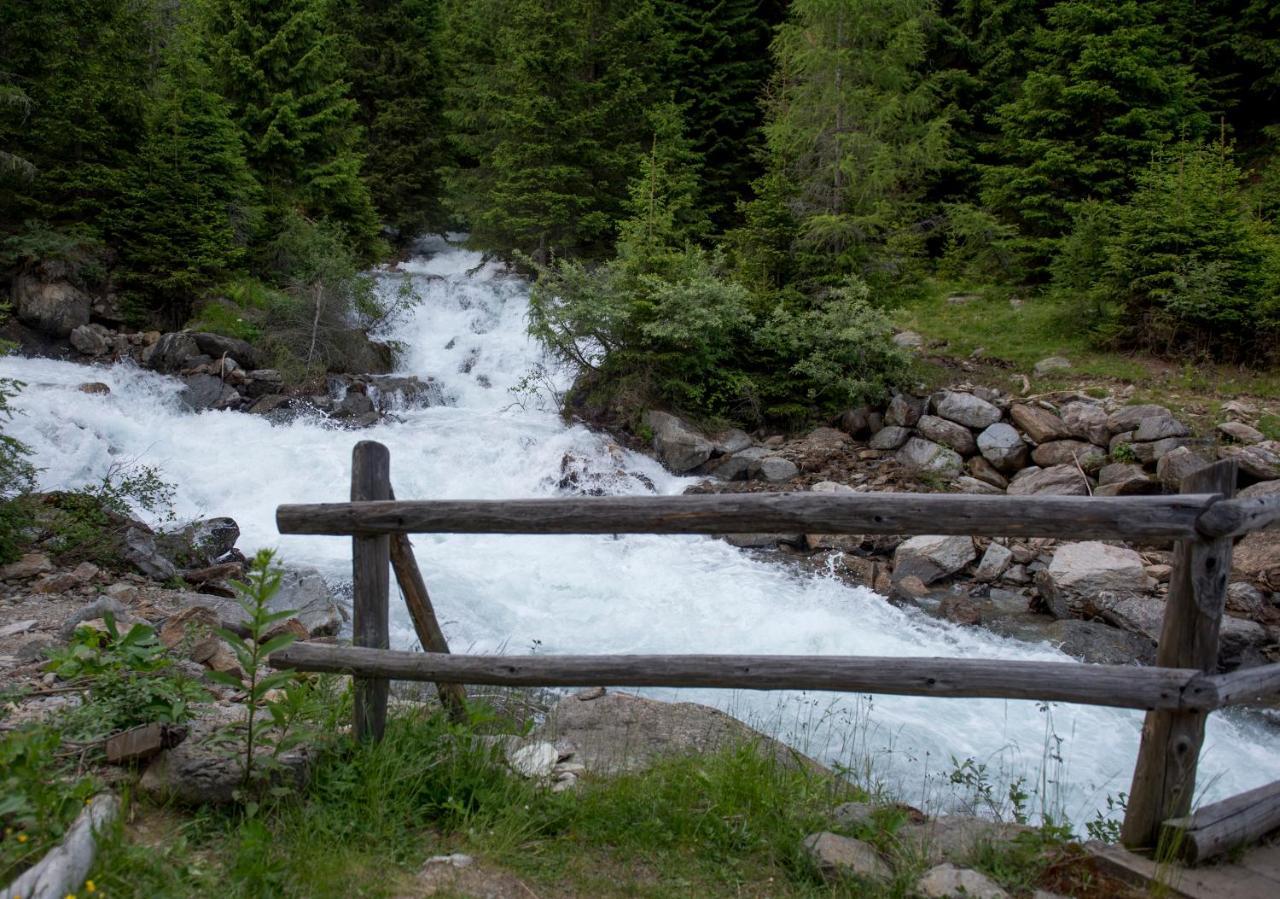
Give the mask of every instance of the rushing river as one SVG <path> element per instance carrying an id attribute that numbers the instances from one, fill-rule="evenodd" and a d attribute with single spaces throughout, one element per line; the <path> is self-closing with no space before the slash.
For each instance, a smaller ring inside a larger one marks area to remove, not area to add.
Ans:
<path id="1" fill-rule="evenodd" d="M 350 541 L 339 537 L 279 536 L 272 517 L 278 503 L 334 501 L 348 496 L 351 446 L 361 438 L 390 446 L 394 489 L 400 498 L 501 498 L 557 495 L 565 468 L 613 493 L 680 493 L 690 482 L 582 427 L 566 425 L 544 399 L 520 392 L 519 385 L 540 361 L 539 348 L 526 337 L 527 286 L 478 255 L 436 242 L 386 277 L 412 277 L 424 301 L 388 334 L 405 344 L 402 372 L 437 379 L 448 405 L 405 411 L 368 431 L 352 432 L 309 420 L 276 426 L 259 417 L 229 412 L 185 413 L 177 399 L 180 383 L 127 364 L 91 368 L 66 362 L 15 358 L 0 359 L 0 374 L 27 382 L 8 430 L 33 448 L 45 490 L 98 480 L 115 462 L 152 464 L 177 486 L 178 516 L 231 515 L 241 524 L 241 549 L 276 546 L 285 562 L 318 566 L 335 585 L 350 583 Z M 893 607 L 873 593 L 823 576 L 804 575 L 703 536 L 461 536 L 415 538 L 415 548 L 447 635 L 455 650 L 488 653 L 690 652 L 928 656 L 1065 660 L 1058 651 L 955 626 Z M 908 799 L 936 809 L 966 792 L 948 782 L 956 759 L 985 766 L 998 798 L 1014 777 L 1026 777 L 1033 812 L 1046 808 L 1081 824 L 1129 785 L 1143 716 L 1119 710 L 1015 701 L 666 690 L 653 693 L 714 703 L 830 762 L 839 762 Z M 1280 778 L 1276 733 L 1242 716 L 1212 717 L 1198 789 L 1209 801 Z M 414 637 L 405 612 L 393 599 L 393 645 L 409 646 Z M 106 382 L 110 395 L 88 395 L 75 388 L 86 380 Z"/>

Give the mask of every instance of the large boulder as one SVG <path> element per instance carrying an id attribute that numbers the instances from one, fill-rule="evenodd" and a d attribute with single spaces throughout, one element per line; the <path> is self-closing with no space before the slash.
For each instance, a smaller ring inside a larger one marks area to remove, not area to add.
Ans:
<path id="1" fill-rule="evenodd" d="M 161 533 L 157 538 L 160 547 L 170 559 L 182 568 L 200 568 L 212 566 L 221 562 L 233 551 L 240 536 L 240 530 L 236 521 L 229 517 L 214 517 L 194 521 L 177 530 Z"/>
<path id="2" fill-rule="evenodd" d="M 14 309 L 19 321 L 43 333 L 57 337 L 68 337 L 76 328 L 89 324 L 92 302 L 89 296 L 67 280 L 57 279 L 46 279 L 36 272 L 19 273 L 13 280 L 12 292 Z"/>
<path id="3" fill-rule="evenodd" d="M 1016 426 L 1026 433 L 1029 438 L 1037 444 L 1065 439 L 1071 436 L 1070 430 L 1062 419 L 1054 413 L 1038 406 L 1023 404 L 1016 404 L 1010 408 L 1010 416 Z"/>
<path id="4" fill-rule="evenodd" d="M 921 416 L 925 406 L 925 400 L 904 394 L 897 394 L 891 400 L 884 414 L 884 423 L 888 425 L 909 428 L 915 426 Z"/>
<path id="5" fill-rule="evenodd" d="M 1191 432 L 1188 427 L 1171 416 L 1166 417 L 1157 415 L 1148 417 L 1141 420 L 1134 436 L 1135 442 L 1151 442 L 1172 438 L 1187 437 Z"/>
<path id="6" fill-rule="evenodd" d="M 1064 464 L 1042 469 L 1036 468 L 1025 469 L 1012 479 L 1006 492 L 1011 495 L 1090 495 L 1090 484 L 1088 479 L 1075 464 Z"/>
<path id="7" fill-rule="evenodd" d="M 971 394 L 955 391 L 947 391 L 936 403 L 936 414 L 940 417 L 967 427 L 977 429 L 985 428 L 999 421 L 1002 416 L 999 408 L 989 402 Z"/>
<path id="8" fill-rule="evenodd" d="M 1008 486 L 1008 479 L 1003 475 L 982 455 L 971 457 L 966 464 L 970 475 L 975 478 L 1003 491 Z"/>
<path id="9" fill-rule="evenodd" d="M 893 877 L 893 870 L 881 858 L 873 846 L 860 840 L 825 831 L 808 835 L 802 843 L 815 866 L 826 876 L 839 878 L 851 876 L 873 880 L 887 880 Z"/>
<path id="10" fill-rule="evenodd" d="M 1247 535 L 1235 546 L 1232 563 L 1232 570 L 1235 577 L 1246 581 L 1263 590 L 1270 591 L 1280 591 L 1280 537 L 1273 533 L 1264 531 L 1258 531 Z"/>
<path id="11" fill-rule="evenodd" d="M 969 456 L 977 452 L 977 446 L 973 434 L 968 428 L 937 416 L 923 415 L 917 419 L 916 427 L 921 436 L 936 443 L 949 447 L 962 455 Z"/>
<path id="12" fill-rule="evenodd" d="M 1107 414 L 1100 405 L 1081 401 L 1066 403 L 1061 410 L 1061 419 L 1071 437 L 1092 443 L 1101 447 L 1107 447 L 1110 437 Z"/>
<path id="13" fill-rule="evenodd" d="M 290 611 L 311 636 L 331 636 L 337 634 L 344 620 L 342 611 L 320 572 L 312 567 L 287 568 L 282 575 L 279 589 L 267 605 L 272 612 Z M 180 597 L 185 606 L 198 606 L 214 610 L 223 626 L 234 628 L 243 625 L 247 619 L 247 615 L 237 600 L 208 594 L 186 593 Z"/>
<path id="14" fill-rule="evenodd" d="M 1050 564 L 1040 577 L 1041 590 L 1052 613 L 1059 618 L 1077 617 L 1090 618 L 1096 617 L 1119 597 L 1146 594 L 1148 582 L 1141 556 L 1133 550 L 1096 541 L 1063 544 L 1058 547 Z"/>
<path id="15" fill-rule="evenodd" d="M 673 472 L 680 473 L 689 471 L 708 461 L 715 449 L 713 443 L 680 418 L 663 411 L 651 410 L 645 414 L 645 422 L 653 432 L 653 447 L 660 461 Z"/>
<path id="16" fill-rule="evenodd" d="M 923 535 L 914 537 L 899 545 L 894 552 L 893 581 L 900 581 L 908 577 L 917 577 L 926 585 L 960 571 L 977 557 L 972 537 L 964 536 Z"/>
<path id="17" fill-rule="evenodd" d="M 949 478 L 953 478 L 959 475 L 963 469 L 963 459 L 958 453 L 951 449 L 924 439 L 913 437 L 907 441 L 897 453 L 895 457 L 902 466 L 912 471 L 920 473 L 933 473 Z"/>
<path id="18" fill-rule="evenodd" d="M 186 408 L 197 412 L 212 409 L 224 409 L 231 408 L 239 404 L 241 397 L 236 389 L 218 377 L 206 374 L 187 375 L 183 380 L 185 385 L 177 398 Z"/>
<path id="19" fill-rule="evenodd" d="M 1168 408 L 1152 404 L 1123 406 L 1109 416 L 1107 424 L 1109 431 L 1113 434 L 1138 430 L 1144 420 L 1151 418 L 1172 419 L 1172 414 Z"/>
<path id="20" fill-rule="evenodd" d="M 1177 492 L 1183 479 L 1201 470 L 1211 464 L 1185 446 L 1177 448 L 1161 457 L 1157 464 L 1157 476 L 1163 485 L 1172 492 Z"/>
<path id="21" fill-rule="evenodd" d="M 100 324 L 87 324 L 75 328 L 70 334 L 70 342 L 77 351 L 84 355 L 97 357 L 107 354 L 112 349 L 112 332 Z"/>
<path id="22" fill-rule="evenodd" d="M 251 369 L 258 366 L 258 353 L 249 343 L 243 340 L 218 334 L 203 332 L 195 332 L 190 334 L 201 354 L 207 355 L 216 360 L 225 356 L 236 360 L 243 367 Z"/>
<path id="23" fill-rule="evenodd" d="M 148 350 L 146 361 L 151 368 L 163 373 L 176 373 L 188 367 L 188 362 L 203 355 L 191 334 L 187 332 L 169 332 L 161 335 L 157 341 Z"/>
<path id="24" fill-rule="evenodd" d="M 950 897 L 967 897 L 967 899 L 1008 899 L 1009 894 L 986 876 L 974 870 L 955 866 L 948 862 L 928 870 L 915 884 L 915 893 L 930 899 L 950 899 Z"/>
<path id="25" fill-rule="evenodd" d="M 190 723 L 188 737 L 174 747 L 162 751 L 150 762 L 139 783 L 141 790 L 158 801 L 194 806 L 230 804 L 237 801 L 244 782 L 244 753 L 235 751 L 236 742 L 245 739 L 240 732 L 244 725 L 240 722 L 227 723 L 211 719 L 200 719 Z M 304 747 L 297 747 L 274 754 L 268 745 L 261 744 L 255 753 L 258 769 L 271 783 L 293 792 L 305 787 L 310 773 L 310 755 Z"/>
<path id="26" fill-rule="evenodd" d="M 871 438 L 868 444 L 870 448 L 885 451 L 899 449 L 912 435 L 912 430 L 906 427 L 887 425 L 875 433 Z"/>
<path id="27" fill-rule="evenodd" d="M 752 468 L 753 476 L 770 483 L 780 483 L 790 480 L 799 474 L 799 468 L 794 462 L 780 455 L 772 454 L 762 457 Z"/>
<path id="28" fill-rule="evenodd" d="M 1097 471 L 1105 461 L 1106 452 L 1093 444 L 1073 439 L 1062 439 L 1041 443 L 1032 453 L 1032 458 L 1036 465 L 1046 468 L 1065 464 L 1078 465 L 1087 472 Z"/>
<path id="29" fill-rule="evenodd" d="M 1225 438 L 1236 443 L 1247 444 L 1256 444 L 1265 440 L 1265 436 L 1262 432 L 1247 424 L 1236 421 L 1228 421 L 1218 424 L 1217 431 Z"/>
<path id="30" fill-rule="evenodd" d="M 1218 456 L 1222 459 L 1235 459 L 1241 472 L 1259 480 L 1273 480 L 1280 479 L 1280 441 L 1265 441 L 1255 445 L 1247 446 L 1224 445 L 1218 448 Z"/>
<path id="31" fill-rule="evenodd" d="M 1026 466 L 1029 454 L 1027 445 L 1016 429 L 1004 422 L 998 422 L 988 427 L 979 434 L 976 443 L 982 455 L 996 470 L 1006 474 L 1014 473 Z"/>

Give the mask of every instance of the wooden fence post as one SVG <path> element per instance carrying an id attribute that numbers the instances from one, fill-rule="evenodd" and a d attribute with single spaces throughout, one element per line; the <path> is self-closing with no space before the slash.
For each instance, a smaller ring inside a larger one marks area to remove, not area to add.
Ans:
<path id="1" fill-rule="evenodd" d="M 1122 842 L 1132 848 L 1156 849 L 1163 821 L 1184 816 L 1190 811 L 1207 712 L 1196 710 L 1185 711 L 1154 710 L 1147 713 L 1122 830 Z M 1217 668 L 1219 634 L 1231 564 L 1232 538 L 1196 538 L 1178 541 L 1155 665 L 1212 672 Z M 1228 499 L 1234 495 L 1238 468 L 1232 459 L 1206 467 L 1184 479 L 1179 487 L 1183 493 L 1217 493 Z"/>
<path id="2" fill-rule="evenodd" d="M 386 534 L 375 536 L 353 536 L 353 642 L 354 646 L 389 649 L 389 590 L 390 538 Z M 359 441 L 353 449 L 351 498 L 353 502 L 391 499 L 389 452 L 386 446 L 373 441 Z M 385 727 L 390 682 L 384 678 L 357 678 L 354 682 L 354 732 L 358 739 L 381 740 Z"/>

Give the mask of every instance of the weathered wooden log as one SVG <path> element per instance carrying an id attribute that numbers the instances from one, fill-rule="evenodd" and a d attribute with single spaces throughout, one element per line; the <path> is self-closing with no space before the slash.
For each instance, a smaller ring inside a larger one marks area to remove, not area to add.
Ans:
<path id="1" fill-rule="evenodd" d="M 1267 665 L 1241 669 L 1225 674 L 1212 676 L 1207 679 L 1218 696 L 1219 706 L 1225 706 L 1248 702 L 1280 693 L 1280 662 Z"/>
<path id="2" fill-rule="evenodd" d="M 1131 848 L 1155 849 L 1165 820 L 1184 816 L 1189 812 L 1194 791 L 1199 754 L 1203 741 L 1206 715 L 1204 710 L 1160 709 L 1147 713 L 1121 834 L 1123 843 Z M 1162 629 L 1157 650 L 1156 665 L 1167 668 L 1192 669 L 1207 673 L 1217 668 L 1219 634 L 1231 564 L 1232 538 L 1198 536 L 1177 543 Z M 1186 477 L 1180 486 L 1184 495 L 1218 493 L 1229 499 L 1236 488 L 1237 468 L 1234 460 L 1224 460 Z"/>
<path id="3" fill-rule="evenodd" d="M 1215 697 L 1205 690 L 1191 689 L 1200 672 L 1131 666 L 1049 662 L 926 658 L 820 656 L 642 655 L 484 656 L 388 651 L 298 642 L 271 655 L 272 666 L 406 680 L 521 686 L 572 686 L 693 687 L 768 690 L 788 689 L 949 697 L 989 697 L 1070 702 L 1126 708 L 1173 709 L 1195 706 L 1212 707 Z"/>
<path id="4" fill-rule="evenodd" d="M 67 896 L 79 894 L 91 867 L 96 851 L 96 835 L 118 815 L 119 800 L 113 794 L 100 794 L 92 799 L 80 813 L 58 845 L 46 853 L 43 858 L 20 875 L 6 887 L 0 889 L 0 896 L 27 899 L 63 899 Z"/>
<path id="5" fill-rule="evenodd" d="M 1197 520 L 1197 529 L 1205 536 L 1211 538 L 1235 536 L 1280 525 L 1280 493 L 1265 496 L 1224 500 L 1210 505 Z"/>
<path id="6" fill-rule="evenodd" d="M 353 641 L 357 646 L 386 650 L 389 646 L 389 584 L 390 540 L 387 534 L 363 534 L 353 537 Z M 353 502 L 389 500 L 391 493 L 389 474 L 389 451 L 384 445 L 370 441 L 361 441 L 354 446 L 351 493 Z M 354 687 L 354 733 L 361 739 L 380 740 L 384 732 L 390 683 L 384 678 L 357 678 Z"/>
<path id="7" fill-rule="evenodd" d="M 278 530 L 287 534 L 488 533 L 584 534 L 589 533 L 862 533 L 1072 537 L 1076 539 L 1112 539 L 1191 538 L 1197 536 L 1196 521 L 1216 497 L 1212 495 L 1105 497 L 1043 496 L 988 496 L 953 494 L 867 493 L 859 494 L 739 494 L 632 497 L 623 496 L 519 500 L 360 502 L 279 506 L 277 513 Z"/>
<path id="8" fill-rule="evenodd" d="M 409 537 L 404 534 L 396 534 L 391 537 L 390 551 L 391 562 L 420 642 L 425 652 L 448 654 L 450 650 L 431 603 L 427 589 L 414 555 Z M 438 683 L 436 688 L 442 704 L 454 721 L 461 723 L 467 720 L 465 687 L 456 683 Z"/>
<path id="9" fill-rule="evenodd" d="M 1181 857 L 1193 865 L 1222 854 L 1237 846 L 1249 844 L 1280 827 L 1280 780 L 1198 809 L 1191 815 L 1166 821 L 1164 827 L 1167 844 L 1177 849 Z"/>

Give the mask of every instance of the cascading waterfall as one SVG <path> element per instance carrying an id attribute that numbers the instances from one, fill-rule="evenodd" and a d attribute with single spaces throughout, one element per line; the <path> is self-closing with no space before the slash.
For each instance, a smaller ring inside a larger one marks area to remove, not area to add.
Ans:
<path id="1" fill-rule="evenodd" d="M 435 241 L 385 277 L 412 277 L 424 301 L 388 334 L 405 344 L 402 372 L 436 379 L 447 404 L 398 412 L 396 417 L 361 433 L 337 429 L 313 418 L 275 426 L 262 418 L 233 412 L 186 413 L 177 399 L 180 382 L 124 364 L 92 367 L 43 359 L 2 358 L 0 375 L 25 381 L 9 431 L 34 449 L 42 489 L 73 487 L 100 479 L 113 464 L 137 462 L 158 467 L 178 487 L 175 510 L 180 518 L 230 514 L 241 524 L 241 548 L 277 547 L 285 563 L 315 565 L 335 584 L 349 583 L 350 543 L 346 538 L 279 536 L 273 524 L 277 504 L 342 500 L 348 495 L 351 445 L 359 439 L 379 440 L 390 447 L 394 488 L 400 498 L 505 498 L 555 495 L 566 478 L 608 493 L 679 493 L 691 482 L 581 426 L 565 424 L 550 405 L 521 387 L 542 358 L 526 333 L 527 291 L 524 282 L 476 254 Z M 1065 660 L 1057 650 L 958 627 L 892 606 L 870 591 L 759 559 L 715 539 L 701 537 L 456 535 L 414 538 L 416 552 L 447 635 L 457 652 L 618 653 L 671 652 L 886 655 Z M 663 690 L 652 694 L 714 703 L 830 762 L 846 764 L 904 799 L 936 808 L 962 789 L 948 783 L 956 761 L 985 765 L 998 800 L 1012 779 L 1026 777 L 1033 812 L 1047 810 L 1081 824 L 1129 785 L 1142 719 L 1140 712 L 1016 701 Z M 1217 713 L 1211 718 L 1198 788 L 1208 801 L 1280 778 L 1274 731 L 1243 713 Z M 407 647 L 414 639 L 406 614 L 393 600 L 393 643 Z M 86 380 L 106 382 L 111 394 L 90 396 L 75 389 Z"/>

